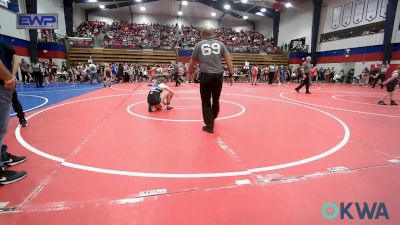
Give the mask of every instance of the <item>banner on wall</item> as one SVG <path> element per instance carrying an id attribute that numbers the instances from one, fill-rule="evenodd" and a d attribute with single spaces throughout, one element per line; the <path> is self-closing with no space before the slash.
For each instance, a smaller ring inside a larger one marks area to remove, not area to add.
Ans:
<path id="1" fill-rule="evenodd" d="M 351 3 L 348 3 L 344 5 L 343 10 L 342 26 L 347 27 L 349 24 L 350 26 L 351 21 L 351 17 L 353 5 L 352 1 Z"/>
<path id="2" fill-rule="evenodd" d="M 338 28 L 340 24 L 340 20 L 341 16 L 342 6 L 340 6 L 333 9 L 332 19 L 332 23 L 331 27 L 334 29 L 337 29 Z"/>
<path id="3" fill-rule="evenodd" d="M 353 18 L 353 23 L 358 24 L 363 21 L 364 12 L 365 0 L 357 0 L 355 3 Z"/>
<path id="4" fill-rule="evenodd" d="M 0 7 L 3 7 L 15 12 L 19 12 L 19 9 L 18 0 L 0 0 Z"/>
<path id="5" fill-rule="evenodd" d="M 377 12 L 378 8 L 379 0 L 368 0 L 367 7 L 366 20 L 371 21 L 375 19 L 377 15 Z"/>
<path id="6" fill-rule="evenodd" d="M 384 18 L 386 18 L 386 12 L 387 8 L 388 0 L 382 0 L 381 5 L 380 16 Z"/>
<path id="7" fill-rule="evenodd" d="M 17 14 L 17 29 L 58 29 L 58 14 Z"/>

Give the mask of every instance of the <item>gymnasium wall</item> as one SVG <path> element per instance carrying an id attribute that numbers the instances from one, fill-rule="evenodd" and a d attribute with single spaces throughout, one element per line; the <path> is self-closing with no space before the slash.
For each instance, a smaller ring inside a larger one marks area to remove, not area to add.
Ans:
<path id="1" fill-rule="evenodd" d="M 266 17 L 261 21 L 257 21 L 256 24 L 256 31 L 262 34 L 266 37 L 268 37 L 268 38 L 273 36 L 273 19 Z"/>
<path id="2" fill-rule="evenodd" d="M 73 7 L 73 24 L 74 28 L 78 27 L 82 22 L 86 20 L 85 14 L 85 10 L 78 6 L 78 4 L 74 4 Z"/>
<path id="3" fill-rule="evenodd" d="M 29 47 L 28 49 L 30 39 L 28 30 L 20 29 L 16 29 L 16 13 L 12 11 L 8 10 L 4 8 L 0 8 L 0 27 L 1 25 L 0 32 L 0 40 L 5 43 L 12 46 L 16 52 L 19 59 L 23 58 L 29 62 L 30 62 L 29 53 Z M 25 1 L 23 0 L 18 0 L 19 10 L 20 13 L 26 13 Z"/>
<path id="4" fill-rule="evenodd" d="M 0 34 L 2 34 L 10 37 L 17 38 L 23 40 L 29 40 L 29 32 L 26 30 L 20 29 L 16 29 L 16 13 L 10 10 L 9 10 L 2 7 L 0 9 L 0 26 L 1 26 L 0 30 Z M 18 2 L 19 6 L 19 10 L 21 14 L 26 12 L 25 8 L 25 1 L 23 0 L 19 0 Z"/>
<path id="5" fill-rule="evenodd" d="M 37 0 L 37 13 L 54 13 L 58 14 L 58 29 L 55 29 L 55 33 L 56 33 L 60 35 L 66 35 L 65 21 L 63 0 Z"/>
<path id="6" fill-rule="evenodd" d="M 397 6 L 396 14 L 394 23 L 393 32 L 392 43 L 400 43 L 400 1 Z"/>
<path id="7" fill-rule="evenodd" d="M 381 4 L 383 0 L 378 0 L 378 4 L 377 13 L 376 17 L 370 21 L 366 20 L 367 12 L 367 1 L 365 1 L 363 18 L 360 23 L 356 24 L 353 21 L 354 12 L 355 4 L 356 0 L 324 0 L 323 5 L 321 11 L 321 17 L 320 21 L 319 34 L 342 30 L 372 23 L 383 21 L 386 19 L 380 16 L 381 8 Z M 370 35 L 350 38 L 334 41 L 319 43 L 317 47 L 317 51 L 326 51 L 345 48 L 354 48 L 367 46 L 382 45 L 384 33 L 378 33 L 376 34 Z M 344 26 L 342 22 L 343 6 L 348 3 L 353 3 L 350 25 Z M 340 25 L 336 29 L 332 28 L 332 19 L 334 8 L 342 6 Z M 320 35 L 318 40 L 320 39 Z"/>
<path id="8" fill-rule="evenodd" d="M 356 74 L 361 72 L 364 68 L 377 63 L 382 63 L 381 61 L 383 57 L 383 33 L 379 33 L 379 34 L 357 37 L 322 43 L 318 43 L 317 48 L 318 54 L 317 63 L 318 67 L 335 67 L 336 71 L 343 67 L 347 73 L 349 67 L 354 66 Z M 366 14 L 366 9 L 367 5 L 365 3 L 363 21 L 358 24 L 354 24 L 353 21 L 346 27 L 342 26 L 342 24 L 336 29 L 332 29 L 332 15 L 334 7 L 342 6 L 350 2 L 353 2 L 353 6 L 352 17 L 354 13 L 354 4 L 356 0 L 324 0 L 321 12 L 321 16 L 319 34 L 324 33 L 345 29 L 352 27 L 364 25 L 369 23 L 369 21 L 365 20 Z M 399 27 L 400 19 L 400 4 L 398 4 L 396 14 L 392 43 L 399 43 L 394 45 L 394 49 L 391 64 L 400 64 L 400 33 Z M 307 55 L 306 53 L 292 53 L 290 57 L 290 64 L 296 67 L 300 64 Z M 376 18 L 371 21 L 371 23 L 379 22 L 384 20 L 384 18 L 380 16 L 381 2 L 384 0 L 379 0 Z M 312 7 L 308 7 L 309 12 L 307 13 L 312 16 Z M 297 14 L 292 16 L 298 20 L 304 20 L 302 19 L 298 19 Z M 311 21 L 308 30 L 311 34 Z M 280 29 L 280 34 L 282 34 L 282 23 Z M 286 16 L 282 13 L 284 18 Z M 282 22 L 282 15 L 281 17 L 281 24 Z"/>
<path id="9" fill-rule="evenodd" d="M 280 46 L 285 43 L 290 43 L 291 40 L 305 37 L 307 45 L 311 46 L 311 35 L 313 12 L 313 2 L 310 0 L 308 1 L 304 1 L 303 0 L 301 4 L 297 4 L 292 8 L 286 10 L 281 13 L 279 31 L 279 36 L 278 45 Z M 309 49 L 310 52 L 310 46 Z"/>

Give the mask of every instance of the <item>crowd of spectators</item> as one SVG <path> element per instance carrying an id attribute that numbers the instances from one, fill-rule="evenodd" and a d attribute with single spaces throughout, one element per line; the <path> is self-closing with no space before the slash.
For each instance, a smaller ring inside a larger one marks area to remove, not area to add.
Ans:
<path id="1" fill-rule="evenodd" d="M 182 49 L 192 49 L 196 43 L 201 40 L 201 27 L 172 25 L 148 24 L 139 24 L 124 22 L 125 21 L 114 22 L 110 25 L 103 28 L 105 26 L 104 22 L 94 21 L 89 21 L 81 24 L 76 31 L 76 36 L 83 37 L 91 37 L 96 36 L 102 28 L 105 32 L 104 41 L 104 48 L 119 48 L 148 49 L 157 49 L 172 50 L 177 48 Z M 219 28 L 214 31 L 217 39 L 224 43 L 230 52 L 237 52 L 258 53 L 262 51 L 269 53 L 275 53 L 279 52 L 279 48 L 274 45 L 272 39 L 266 37 L 259 32 L 244 30 L 237 31 L 231 28 Z"/>
<path id="2" fill-rule="evenodd" d="M 75 38 L 76 37 L 80 37 L 93 38 L 99 35 L 101 31 L 106 25 L 106 23 L 101 21 L 84 21 L 77 27 L 74 33 Z"/>

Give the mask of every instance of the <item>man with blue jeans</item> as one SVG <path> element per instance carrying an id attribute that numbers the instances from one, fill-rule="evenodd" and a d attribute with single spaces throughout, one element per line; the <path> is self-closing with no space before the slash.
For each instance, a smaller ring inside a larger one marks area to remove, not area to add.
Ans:
<path id="1" fill-rule="evenodd" d="M 18 157 L 7 153 L 7 146 L 3 142 L 4 137 L 6 134 L 8 128 L 9 116 L 12 102 L 11 104 L 12 95 L 15 89 L 16 81 L 15 75 L 18 69 L 18 63 L 16 63 L 16 58 L 15 51 L 9 46 L 1 42 L 0 43 L 0 144 L 1 148 L 0 167 L 0 185 L 10 184 L 26 177 L 27 173 L 23 171 L 19 172 L 8 170 L 7 171 L 6 166 L 11 166 L 16 165 L 22 162 L 26 161 L 26 157 Z"/>

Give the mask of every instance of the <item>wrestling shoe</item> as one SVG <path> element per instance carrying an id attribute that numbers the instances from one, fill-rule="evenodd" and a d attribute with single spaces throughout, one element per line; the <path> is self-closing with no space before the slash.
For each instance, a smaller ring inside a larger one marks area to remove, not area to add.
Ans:
<path id="1" fill-rule="evenodd" d="M 381 105 L 388 105 L 382 101 L 379 101 L 378 104 Z"/>
<path id="2" fill-rule="evenodd" d="M 393 100 L 392 99 L 390 105 L 392 105 L 397 106 L 398 104 Z"/>
<path id="3" fill-rule="evenodd" d="M 305 94 L 311 94 L 311 92 L 305 92 Z"/>
<path id="4" fill-rule="evenodd" d="M 299 89 L 296 88 L 295 90 L 298 94 L 299 93 Z"/>
<path id="5" fill-rule="evenodd" d="M 167 108 L 167 110 L 172 110 L 173 108 L 173 106 L 168 105 Z"/>

